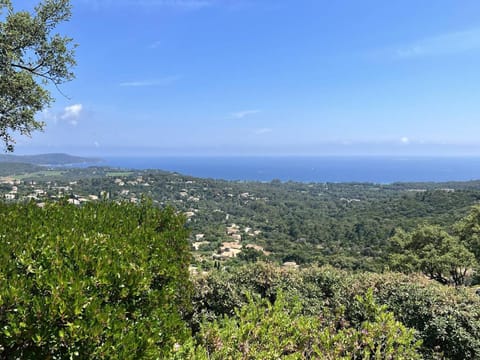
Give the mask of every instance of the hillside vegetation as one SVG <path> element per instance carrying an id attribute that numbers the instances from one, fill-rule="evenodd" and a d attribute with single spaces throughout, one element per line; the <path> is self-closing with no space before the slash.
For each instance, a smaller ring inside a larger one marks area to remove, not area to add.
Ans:
<path id="1" fill-rule="evenodd" d="M 99 162 L 101 159 L 95 158 L 73 156 L 68 154 L 60 153 L 49 153 L 51 154 L 27 155 L 20 155 L 4 154 L 0 154 L 0 163 L 25 163 L 35 165 L 63 165 L 85 163 L 92 163 Z"/>
<path id="2" fill-rule="evenodd" d="M 480 357 L 480 300 L 470 288 L 445 286 L 419 275 L 356 273 L 325 267 L 310 266 L 299 269 L 287 269 L 271 263 L 259 262 L 241 266 L 233 264 L 189 277 L 188 270 L 191 257 L 185 218 L 169 207 L 162 211 L 145 201 L 138 204 L 108 202 L 104 201 L 77 206 L 62 201 L 39 207 L 33 202 L 25 204 L 0 204 L 0 357 L 5 358 L 38 359 L 43 358 L 70 359 L 279 359 L 421 359 L 475 359 Z"/>
<path id="3" fill-rule="evenodd" d="M 376 184 L 360 183 L 305 183 L 273 181 L 269 183 L 251 182 L 238 182 L 196 178 L 168 172 L 123 170 L 100 167 L 83 169 L 63 169 L 30 173 L 0 181 L 0 193 L 7 199 L 20 202 L 33 200 L 39 204 L 65 197 L 71 202 L 79 205 L 105 198 L 116 201 L 139 202 L 144 195 L 150 198 L 156 206 L 170 205 L 187 216 L 187 225 L 191 232 L 190 238 L 196 266 L 207 270 L 213 266 L 212 257 L 221 262 L 244 262 L 265 259 L 279 263 L 292 262 L 299 264 L 328 264 L 341 268 L 353 270 L 384 271 L 391 268 L 392 236 L 402 230 L 409 233 L 426 224 L 440 227 L 450 235 L 456 237 L 454 224 L 467 215 L 480 199 L 480 182 Z M 405 238 L 397 244 L 396 253 L 405 255 L 410 251 Z"/>
<path id="4" fill-rule="evenodd" d="M 358 184 L 246 183 L 194 178 L 165 172 L 124 170 L 96 167 L 85 169 L 44 170 L 1 179 L 0 190 L 8 201 L 0 203 L 0 358 L 43 359 L 351 359 L 480 359 L 480 299 L 471 285 L 478 284 L 480 221 L 480 182 L 433 184 Z M 235 257 L 224 258 L 225 244 L 238 250 Z"/>
<path id="5" fill-rule="evenodd" d="M 185 340 L 188 333 L 183 317 L 190 307 L 188 271 L 190 257 L 183 217 L 174 214 L 172 209 L 159 210 L 147 204 L 139 206 L 127 204 L 101 203 L 80 207 L 61 203 L 51 204 L 42 209 L 31 203 L 24 205 L 0 205 L 0 357 L 7 359 L 118 359 L 163 358 L 176 343 Z"/>

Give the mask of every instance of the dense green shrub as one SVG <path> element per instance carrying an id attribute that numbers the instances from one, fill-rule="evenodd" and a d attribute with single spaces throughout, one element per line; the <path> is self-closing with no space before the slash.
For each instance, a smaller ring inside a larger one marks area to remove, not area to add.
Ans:
<path id="1" fill-rule="evenodd" d="M 261 360 L 290 359 L 395 359 L 413 360 L 422 358 L 417 351 L 420 343 L 414 339 L 414 332 L 395 320 L 392 314 L 386 311 L 386 306 L 379 306 L 374 302 L 372 292 L 368 292 L 365 297 L 356 297 L 355 301 L 369 317 L 357 327 L 352 327 L 343 317 L 341 310 L 333 318 L 330 313 L 313 316 L 304 315 L 299 301 L 288 301 L 280 292 L 273 304 L 266 299 L 254 301 L 250 298 L 246 305 L 235 311 L 235 316 L 225 316 L 217 321 L 203 323 L 195 341 L 191 341 L 178 350 L 177 359 L 215 360 L 232 359 L 257 359 Z"/>
<path id="2" fill-rule="evenodd" d="M 416 329 L 423 342 L 423 352 L 428 357 L 440 356 L 449 359 L 480 359 L 480 298 L 473 293 L 472 289 L 464 287 L 455 288 L 441 285 L 434 281 L 429 281 L 421 276 L 388 273 L 386 274 L 368 274 L 368 276 L 361 274 L 351 276 L 349 280 L 351 292 L 361 294 L 371 288 L 375 289 L 375 297 L 379 303 L 388 305 L 389 310 L 393 311 L 397 319 L 409 327 Z"/>
<path id="3" fill-rule="evenodd" d="M 172 209 L 159 210 L 146 203 L 140 205 L 107 203 L 103 202 L 79 207 L 62 203 L 48 204 L 43 210 L 32 203 L 24 205 L 0 205 L 0 358 L 38 359 L 47 358 L 130 359 L 163 357 L 170 353 L 175 343 L 183 341 L 189 334 L 182 317 L 190 310 L 191 286 L 188 279 L 189 252 L 188 233 L 184 227 L 184 217 L 176 215 Z"/>
<path id="4" fill-rule="evenodd" d="M 340 309 L 344 309 L 343 318 L 357 328 L 370 317 L 363 307 L 358 305 L 356 295 L 365 296 L 369 289 L 373 289 L 373 295 L 377 303 L 385 306 L 394 314 L 396 319 L 408 327 L 417 330 L 416 337 L 422 341 L 421 353 L 427 358 L 468 359 L 480 359 L 480 298 L 469 288 L 457 288 L 441 285 L 422 276 L 414 274 L 408 275 L 393 273 L 378 274 L 370 273 L 359 273 L 355 274 L 329 267 L 310 267 L 298 270 L 289 270 L 269 264 L 259 263 L 227 271 L 216 272 L 194 279 L 195 294 L 193 300 L 197 326 L 202 315 L 208 313 L 208 318 L 220 320 L 224 314 L 231 315 L 235 307 L 239 308 L 249 303 L 245 293 L 251 292 L 266 299 L 275 300 L 275 293 L 282 292 L 285 299 L 291 300 L 297 297 L 302 304 L 302 315 L 313 316 L 320 314 L 336 314 Z M 219 298 L 214 295 L 223 294 Z"/>

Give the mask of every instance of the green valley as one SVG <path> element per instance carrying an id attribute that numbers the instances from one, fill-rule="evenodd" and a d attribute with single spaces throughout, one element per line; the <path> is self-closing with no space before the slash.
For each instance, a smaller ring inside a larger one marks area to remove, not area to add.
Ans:
<path id="1" fill-rule="evenodd" d="M 368 184 L 356 183 L 237 182 L 197 178 L 161 171 L 139 171 L 101 167 L 79 168 L 32 168 L 20 174 L 0 177 L 2 246 L 2 334 L 3 353 L 28 358 L 48 357 L 112 358 L 112 348 L 124 355 L 135 353 L 135 358 L 206 359 L 275 359 L 280 358 L 303 359 L 372 358 L 373 353 L 388 359 L 474 359 L 480 357 L 480 297 L 474 294 L 477 285 L 480 182 Z M 12 171 L 20 165 L 10 164 Z"/>

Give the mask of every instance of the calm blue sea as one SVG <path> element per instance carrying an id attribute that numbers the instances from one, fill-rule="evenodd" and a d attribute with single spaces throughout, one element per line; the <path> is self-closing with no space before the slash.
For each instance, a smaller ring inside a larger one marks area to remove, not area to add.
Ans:
<path id="1" fill-rule="evenodd" d="M 183 157 L 112 157 L 104 158 L 104 165 L 115 167 L 137 169 L 158 169 L 176 172 L 197 177 L 234 180 L 270 181 L 276 178 L 283 181 L 316 182 L 369 182 L 380 183 L 428 181 L 440 182 L 445 181 L 463 181 L 480 179 L 480 157 L 331 157 Z"/>

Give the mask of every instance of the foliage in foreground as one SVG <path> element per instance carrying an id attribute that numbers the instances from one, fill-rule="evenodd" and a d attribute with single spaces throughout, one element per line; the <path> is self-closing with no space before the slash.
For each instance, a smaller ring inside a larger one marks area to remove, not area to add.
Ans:
<path id="1" fill-rule="evenodd" d="M 277 293 L 281 292 L 288 301 L 300 300 L 302 306 L 301 313 L 305 316 L 309 317 L 327 313 L 338 314 L 339 309 L 343 309 L 343 318 L 355 329 L 361 329 L 363 323 L 369 319 L 368 312 L 355 300 L 356 296 L 366 297 L 369 289 L 373 289 L 373 295 L 376 303 L 386 306 L 403 325 L 416 330 L 416 338 L 422 341 L 420 351 L 426 359 L 480 359 L 480 299 L 469 288 L 456 288 L 444 286 L 417 275 L 360 273 L 356 274 L 327 267 L 310 267 L 298 270 L 288 270 L 266 263 L 257 263 L 235 269 L 212 272 L 194 279 L 195 294 L 193 299 L 194 311 L 191 324 L 196 331 L 203 331 L 205 319 L 211 322 L 222 322 L 225 316 L 235 316 L 235 308 L 241 308 L 250 304 L 246 293 L 250 293 L 275 303 Z"/>
<path id="2" fill-rule="evenodd" d="M 261 262 L 205 274 L 194 278 L 193 309 L 190 302 L 191 285 L 188 278 L 190 256 L 184 220 L 171 209 L 159 210 L 146 203 L 140 205 L 107 203 L 103 202 L 77 207 L 63 203 L 49 204 L 43 209 L 33 204 L 0 205 L 0 358 L 51 359 L 81 358 L 98 359 L 161 358 L 194 359 L 353 358 L 412 359 L 422 356 L 428 359 L 480 359 L 480 300 L 469 288 L 443 286 L 418 275 L 351 273 L 327 267 L 312 267 L 296 270 L 289 270 Z M 185 320 L 189 319 L 193 338 Z"/>
<path id="3" fill-rule="evenodd" d="M 421 355 L 417 352 L 420 342 L 415 340 L 414 332 L 395 320 L 393 314 L 386 311 L 386 307 L 376 305 L 371 290 L 363 297 L 357 296 L 355 302 L 368 316 L 358 327 L 354 327 L 346 321 L 342 309 L 337 309 L 339 313 L 333 314 L 328 311 L 311 317 L 302 313 L 302 304 L 298 301 L 289 301 L 280 293 L 273 304 L 265 299 L 254 301 L 251 297 L 245 306 L 235 310 L 235 316 L 231 317 L 225 316 L 217 321 L 203 323 L 196 338 L 197 342 L 189 342 L 177 351 L 177 359 L 195 359 L 199 360 L 216 359 L 259 359 L 266 360 L 273 359 L 390 359 L 420 359 Z"/>
<path id="4" fill-rule="evenodd" d="M 188 278 L 188 268 L 190 257 L 183 217 L 175 215 L 172 209 L 159 210 L 145 203 L 139 206 L 129 204 L 99 203 L 80 207 L 64 204 L 51 204 L 42 209 L 33 204 L 21 205 L 0 205 L 0 358 L 40 359 L 53 358 L 59 359 L 72 358 L 120 359 L 165 357 L 172 350 L 175 343 L 183 341 L 189 334 L 182 317 L 189 309 L 190 284 Z"/>

